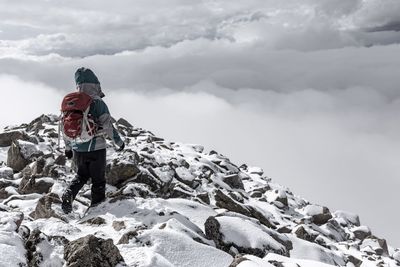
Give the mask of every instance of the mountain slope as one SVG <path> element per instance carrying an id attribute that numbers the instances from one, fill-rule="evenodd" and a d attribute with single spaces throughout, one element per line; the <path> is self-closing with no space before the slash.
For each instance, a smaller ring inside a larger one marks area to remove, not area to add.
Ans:
<path id="1" fill-rule="evenodd" d="M 84 186 L 74 203 L 74 212 L 70 215 L 63 215 L 60 206 L 60 196 L 74 175 L 72 163 L 63 157 L 63 150 L 58 148 L 57 117 L 52 115 L 43 115 L 30 123 L 6 128 L 0 136 L 0 217 L 0 252 L 3 256 L 0 260 L 0 266 L 84 266 L 88 264 L 95 266 L 171 266 L 333 266 L 400 266 L 400 251 L 389 246 L 385 240 L 374 236 L 367 226 L 362 226 L 357 215 L 342 211 L 331 212 L 328 208 L 312 203 L 292 193 L 289 189 L 274 182 L 264 174 L 261 168 L 234 164 L 226 157 L 214 151 L 204 151 L 203 146 L 168 142 L 143 129 L 133 127 L 122 118 L 115 124 L 126 139 L 126 150 L 117 154 L 110 143 L 108 154 L 107 177 L 107 201 L 86 211 L 90 201 L 90 184 Z"/>

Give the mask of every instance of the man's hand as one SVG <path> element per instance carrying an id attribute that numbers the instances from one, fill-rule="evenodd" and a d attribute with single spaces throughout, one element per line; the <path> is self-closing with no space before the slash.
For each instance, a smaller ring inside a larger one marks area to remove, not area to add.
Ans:
<path id="1" fill-rule="evenodd" d="M 124 150 L 125 146 L 125 143 L 121 143 L 123 144 L 117 149 L 115 150 L 118 152 L 122 152 L 120 151 Z"/>
<path id="2" fill-rule="evenodd" d="M 73 151 L 71 150 L 65 150 L 65 155 L 67 159 L 71 159 L 73 156 Z"/>

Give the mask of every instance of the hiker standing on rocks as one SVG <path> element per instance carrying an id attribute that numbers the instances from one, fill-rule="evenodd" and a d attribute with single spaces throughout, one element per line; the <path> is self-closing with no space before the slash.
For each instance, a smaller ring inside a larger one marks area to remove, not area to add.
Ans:
<path id="1" fill-rule="evenodd" d="M 72 212 L 72 203 L 81 188 L 85 185 L 90 177 L 92 181 L 91 194 L 91 206 L 94 206 L 105 200 L 105 184 L 106 150 L 107 144 L 105 138 L 107 137 L 113 140 L 118 147 L 117 151 L 122 151 L 125 145 L 119 134 L 112 124 L 110 113 L 106 104 L 102 99 L 105 96 L 101 89 L 99 81 L 95 74 L 90 69 L 81 67 L 75 73 L 75 80 L 77 88 L 77 92 L 68 95 L 63 99 L 62 110 L 63 114 L 62 125 L 65 143 L 65 154 L 68 159 L 74 158 L 77 168 L 77 174 L 63 194 L 62 199 L 62 210 L 66 213 Z M 81 112 L 80 119 L 76 119 L 76 110 L 73 110 L 69 107 L 74 105 L 81 106 L 84 101 L 87 104 L 86 111 Z M 85 133 L 79 133 L 85 137 L 75 136 L 77 131 L 81 131 L 81 128 L 86 129 Z M 76 127 L 77 122 L 81 123 Z M 87 97 L 83 100 L 79 98 Z M 82 123 L 87 123 L 86 127 Z M 78 138 L 81 138 L 78 143 Z"/>

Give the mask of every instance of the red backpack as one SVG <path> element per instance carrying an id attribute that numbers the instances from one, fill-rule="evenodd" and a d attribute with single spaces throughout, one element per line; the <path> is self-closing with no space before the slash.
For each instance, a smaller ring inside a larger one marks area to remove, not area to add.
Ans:
<path id="1" fill-rule="evenodd" d="M 89 115 L 90 106 L 93 100 L 89 95 L 83 92 L 75 92 L 69 94 L 65 96 L 62 102 L 61 109 L 62 114 L 61 121 L 61 129 L 64 135 L 64 138 L 70 141 L 77 143 L 83 143 L 91 140 L 95 136 L 97 128 L 94 120 L 90 114 Z"/>

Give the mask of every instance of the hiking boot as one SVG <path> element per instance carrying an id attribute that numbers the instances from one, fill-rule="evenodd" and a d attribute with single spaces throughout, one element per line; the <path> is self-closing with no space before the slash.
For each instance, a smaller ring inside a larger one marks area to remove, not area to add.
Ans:
<path id="1" fill-rule="evenodd" d="M 64 213 L 67 214 L 71 212 L 72 211 L 72 207 L 73 197 L 72 192 L 70 190 L 66 190 L 62 196 L 62 204 L 61 206 Z"/>
<path id="2" fill-rule="evenodd" d="M 97 199 L 96 201 L 92 201 L 90 205 L 90 208 L 98 206 L 100 204 L 106 200 L 106 198 L 102 198 L 104 199 Z"/>

